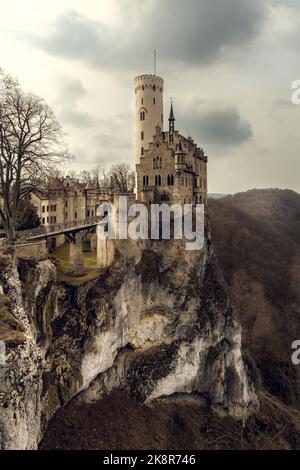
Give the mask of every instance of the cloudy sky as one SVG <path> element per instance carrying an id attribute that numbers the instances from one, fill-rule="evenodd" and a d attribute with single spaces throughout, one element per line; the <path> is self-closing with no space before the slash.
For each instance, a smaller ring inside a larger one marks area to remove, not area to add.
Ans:
<path id="1" fill-rule="evenodd" d="M 166 118 L 173 98 L 177 129 L 184 134 L 190 133 L 209 156 L 209 192 L 235 192 L 253 188 L 272 187 L 289 188 L 300 192 L 300 107 L 291 103 L 291 83 L 300 78 L 300 0 L 43 0 L 0 0 L 0 67 L 18 78 L 23 88 L 41 96 L 51 105 L 67 134 L 66 139 L 75 158 L 69 168 L 77 171 L 124 161 L 134 165 L 134 108 L 133 79 L 136 75 L 153 72 L 153 48 L 157 49 L 157 73 L 165 79 L 164 105 Z"/>

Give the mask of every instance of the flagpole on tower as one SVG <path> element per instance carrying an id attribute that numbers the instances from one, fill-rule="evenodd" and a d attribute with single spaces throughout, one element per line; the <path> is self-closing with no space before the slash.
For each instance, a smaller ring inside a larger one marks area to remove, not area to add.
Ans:
<path id="1" fill-rule="evenodd" d="M 154 75 L 156 75 L 156 49 L 154 49 Z"/>

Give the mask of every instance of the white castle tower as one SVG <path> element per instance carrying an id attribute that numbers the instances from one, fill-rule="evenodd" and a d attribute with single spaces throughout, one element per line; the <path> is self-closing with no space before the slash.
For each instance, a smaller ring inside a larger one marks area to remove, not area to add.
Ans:
<path id="1" fill-rule="evenodd" d="M 143 157 L 144 150 L 148 148 L 149 142 L 152 142 L 156 126 L 159 125 L 163 130 L 163 88 L 164 82 L 162 78 L 156 75 L 148 74 L 138 76 L 134 80 L 135 93 L 136 127 L 136 164 L 140 164 L 140 158 Z"/>

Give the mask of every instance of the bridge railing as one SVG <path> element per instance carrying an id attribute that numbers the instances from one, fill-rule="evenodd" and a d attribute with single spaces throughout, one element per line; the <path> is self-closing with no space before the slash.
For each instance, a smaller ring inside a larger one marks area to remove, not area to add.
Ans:
<path id="1" fill-rule="evenodd" d="M 50 224 L 46 226 L 46 234 L 60 231 L 64 231 L 70 229 L 87 226 L 95 224 L 97 224 L 98 220 L 98 218 L 94 217 L 93 218 L 77 219 L 73 220 L 69 222 L 65 223 Z"/>
<path id="2" fill-rule="evenodd" d="M 68 230 L 75 229 L 79 227 L 83 227 L 93 225 L 98 223 L 99 219 L 95 217 L 91 218 L 77 219 L 64 223 L 49 224 L 49 225 L 37 227 L 29 230 L 21 231 L 17 232 L 17 240 L 23 240 L 27 239 L 31 237 L 42 235 L 47 235 L 52 233 L 68 231 Z"/>

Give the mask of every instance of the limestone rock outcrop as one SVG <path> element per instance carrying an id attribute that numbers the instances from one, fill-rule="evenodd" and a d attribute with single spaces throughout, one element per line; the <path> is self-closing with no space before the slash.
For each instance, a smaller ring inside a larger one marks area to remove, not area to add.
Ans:
<path id="1" fill-rule="evenodd" d="M 17 267 L 10 262 L 1 269 L 0 282 L 4 293 L 10 300 L 10 308 L 13 314 L 22 324 L 26 339 L 23 344 L 7 350 L 6 364 L 0 368 L 0 449 L 36 449 L 47 424 L 57 409 L 79 394 L 79 400 L 99 400 L 113 389 L 120 387 L 142 402 L 149 402 L 155 398 L 180 393 L 195 393 L 217 412 L 243 419 L 257 407 L 257 398 L 241 354 L 241 330 L 229 301 L 223 280 L 218 270 L 208 228 L 205 245 L 201 252 L 187 252 L 183 241 L 147 241 L 133 252 L 117 250 L 112 264 L 106 269 L 99 271 L 98 278 L 76 287 L 57 281 L 55 266 L 48 260 L 37 262 L 19 260 Z"/>

